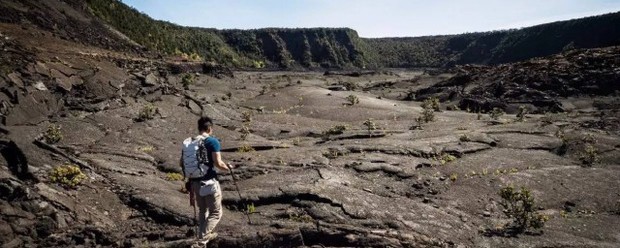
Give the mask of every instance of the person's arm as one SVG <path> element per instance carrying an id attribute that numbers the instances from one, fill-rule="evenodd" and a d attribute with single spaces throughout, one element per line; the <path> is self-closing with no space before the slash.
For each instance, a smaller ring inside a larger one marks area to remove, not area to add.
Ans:
<path id="1" fill-rule="evenodd" d="M 179 166 L 181 167 L 183 176 L 183 182 L 185 179 L 185 169 L 183 161 L 183 157 L 182 155 L 179 161 Z"/>
<path id="2" fill-rule="evenodd" d="M 214 162 L 214 167 L 215 165 L 218 169 L 225 170 L 229 170 L 229 169 L 225 163 L 224 163 L 222 159 L 221 154 L 220 152 L 213 152 L 212 155 L 215 161 Z"/>

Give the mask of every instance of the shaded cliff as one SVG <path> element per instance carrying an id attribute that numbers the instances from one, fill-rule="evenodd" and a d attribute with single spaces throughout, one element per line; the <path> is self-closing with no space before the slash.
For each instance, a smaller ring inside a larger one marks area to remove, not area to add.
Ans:
<path id="1" fill-rule="evenodd" d="M 619 45 L 620 41 L 620 12 L 603 15 L 545 24 L 520 29 L 456 35 L 420 37 L 410 38 L 391 38 L 363 39 L 369 46 L 367 57 L 370 64 L 378 66 L 395 67 L 429 67 L 450 66 L 460 64 L 497 64 L 521 61 L 536 57 L 542 57 L 574 49 L 603 47 Z"/>

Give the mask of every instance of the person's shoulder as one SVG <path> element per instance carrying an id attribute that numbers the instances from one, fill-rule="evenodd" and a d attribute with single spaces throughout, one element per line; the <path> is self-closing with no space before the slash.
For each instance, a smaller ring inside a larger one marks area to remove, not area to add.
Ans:
<path id="1" fill-rule="evenodd" d="M 214 143 L 220 143 L 219 139 L 213 136 L 209 136 L 206 140 L 207 142 Z"/>

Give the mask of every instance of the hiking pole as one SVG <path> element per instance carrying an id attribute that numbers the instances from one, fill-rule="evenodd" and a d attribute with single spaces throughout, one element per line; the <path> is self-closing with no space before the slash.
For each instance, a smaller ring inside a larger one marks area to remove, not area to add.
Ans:
<path id="1" fill-rule="evenodd" d="M 242 200 L 242 198 L 239 187 L 237 183 L 236 177 L 234 172 L 232 168 L 229 164 L 226 164 L 227 168 L 230 170 L 234 185 L 235 185 L 240 201 Z M 244 212 L 248 220 L 248 224 L 252 224 L 249 214 L 246 210 L 242 211 Z"/>

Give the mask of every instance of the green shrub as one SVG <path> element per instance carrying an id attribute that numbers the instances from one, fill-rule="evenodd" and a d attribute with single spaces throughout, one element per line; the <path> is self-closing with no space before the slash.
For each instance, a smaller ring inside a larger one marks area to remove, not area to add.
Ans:
<path id="1" fill-rule="evenodd" d="M 195 78 L 193 74 L 187 73 L 189 74 L 185 74 L 182 78 L 182 80 L 181 82 L 184 88 L 187 89 L 188 89 L 189 85 L 193 84 L 195 82 Z"/>
<path id="2" fill-rule="evenodd" d="M 168 181 L 178 181 L 183 180 L 184 176 L 182 174 L 174 172 L 170 172 L 166 174 L 166 178 L 164 178 Z"/>
<path id="3" fill-rule="evenodd" d="M 353 106 L 354 105 L 359 103 L 359 98 L 355 95 L 350 95 L 346 97 L 347 102 L 348 100 L 349 105 Z"/>
<path id="4" fill-rule="evenodd" d="M 537 214 L 536 211 L 535 201 L 529 189 L 523 187 L 519 190 L 516 190 L 511 186 L 500 189 L 499 194 L 502 199 L 500 203 L 506 216 L 512 219 L 512 222 L 505 226 L 518 233 L 522 233 L 531 229 L 541 229 L 549 217 L 544 215 Z"/>
<path id="5" fill-rule="evenodd" d="M 454 161 L 457 160 L 457 157 L 453 155 L 445 153 L 444 153 L 440 155 L 438 161 L 443 165 Z"/>
<path id="6" fill-rule="evenodd" d="M 252 214 L 256 212 L 255 205 L 252 203 L 246 205 L 246 210 L 248 214 Z"/>
<path id="7" fill-rule="evenodd" d="M 427 123 L 435 121 L 435 116 L 434 112 L 436 112 L 431 108 L 424 108 L 421 116 L 417 117 L 416 121 L 419 123 Z"/>
<path id="8" fill-rule="evenodd" d="M 50 144 L 54 144 L 59 142 L 59 141 L 63 139 L 63 137 L 60 126 L 54 124 L 50 124 L 52 125 L 49 125 L 43 136 L 44 139 L 46 143 Z"/>
<path id="9" fill-rule="evenodd" d="M 468 135 L 464 134 L 460 136 L 459 139 L 462 142 L 467 142 L 471 141 L 471 139 Z"/>
<path id="10" fill-rule="evenodd" d="M 440 104 L 439 99 L 435 97 L 432 97 L 425 100 L 424 101 L 421 106 L 425 109 L 431 109 L 438 112 L 440 111 Z"/>
<path id="11" fill-rule="evenodd" d="M 66 165 L 57 166 L 50 172 L 49 177 L 52 183 L 57 183 L 66 188 L 77 188 L 77 186 L 81 184 L 83 180 L 87 178 L 85 174 L 82 173 L 80 167 L 76 165 L 70 164 L 64 164 Z"/>
<path id="12" fill-rule="evenodd" d="M 138 117 L 135 119 L 138 121 L 144 121 L 153 119 L 158 110 L 157 109 L 153 104 L 149 103 L 143 106 L 143 107 L 138 114 Z"/>

